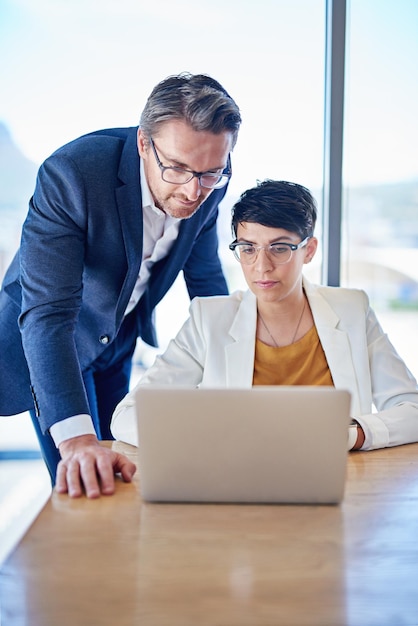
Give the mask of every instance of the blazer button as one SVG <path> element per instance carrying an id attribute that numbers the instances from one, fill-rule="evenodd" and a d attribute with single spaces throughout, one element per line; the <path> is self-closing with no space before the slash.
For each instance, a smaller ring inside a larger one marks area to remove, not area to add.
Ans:
<path id="1" fill-rule="evenodd" d="M 107 335 L 104 335 L 100 336 L 99 340 L 101 344 L 105 345 L 109 343 L 109 336 Z"/>

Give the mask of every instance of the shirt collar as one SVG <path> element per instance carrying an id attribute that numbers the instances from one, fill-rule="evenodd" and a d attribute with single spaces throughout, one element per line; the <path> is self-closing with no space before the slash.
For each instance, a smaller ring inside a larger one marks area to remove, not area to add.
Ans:
<path id="1" fill-rule="evenodd" d="M 142 159 L 140 161 L 140 181 L 142 201 L 142 206 L 144 210 L 145 207 L 149 207 L 159 214 L 161 214 L 161 212 L 155 205 L 148 185 L 145 173 L 144 163 Z"/>

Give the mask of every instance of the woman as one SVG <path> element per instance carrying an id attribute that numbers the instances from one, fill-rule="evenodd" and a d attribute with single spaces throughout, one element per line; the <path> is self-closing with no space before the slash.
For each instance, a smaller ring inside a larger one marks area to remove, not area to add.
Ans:
<path id="1" fill-rule="evenodd" d="M 266 180 L 243 194 L 232 210 L 232 228 L 235 238 L 230 248 L 240 263 L 249 289 L 228 295 L 194 299 L 190 307 L 190 316 L 165 352 L 143 376 L 138 385 L 193 385 L 205 387 L 250 387 L 254 385 L 330 385 L 351 391 L 351 412 L 357 427 L 349 433 L 349 449 L 374 449 L 418 441 L 418 390 L 416 381 L 382 330 L 364 292 L 359 290 L 312 285 L 302 275 L 303 268 L 315 255 L 318 243 L 314 233 L 317 212 L 314 198 L 306 188 L 290 182 Z M 117 407 L 113 416 L 111 429 L 115 438 L 137 445 L 134 388 Z"/>

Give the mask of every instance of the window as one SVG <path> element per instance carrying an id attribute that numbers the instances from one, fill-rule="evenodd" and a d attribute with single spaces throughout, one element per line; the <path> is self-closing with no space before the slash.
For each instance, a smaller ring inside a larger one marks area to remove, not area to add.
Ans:
<path id="1" fill-rule="evenodd" d="M 382 325 L 414 374 L 418 374 L 418 253 L 418 161 L 417 157 L 418 133 L 417 115 L 418 105 L 418 83 L 415 77 L 418 64 L 418 4 L 413 0 L 401 0 L 394 2 L 387 0 L 350 0 L 347 15 L 347 57 L 346 80 L 343 223 L 341 279 L 343 285 L 364 288 L 368 293 Z"/>
<path id="2" fill-rule="evenodd" d="M 223 83 L 242 109 L 243 124 L 233 156 L 233 175 L 219 222 L 220 250 L 231 290 L 242 284 L 241 276 L 227 246 L 230 241 L 230 208 L 241 192 L 267 177 L 292 180 L 310 187 L 320 203 L 322 182 L 325 1 L 299 0 L 261 0 L 257 3 L 244 0 L 238 4 L 221 0 L 183 1 L 179 4 L 163 0 L 147 3 L 125 0 L 119 2 L 40 0 L 34 4 L 27 0 L 2 2 L 0 26 L 1 80 L 8 88 L 0 103 L 0 119 L 8 154 L 14 153 L 16 160 L 8 158 L 3 178 L 14 181 L 14 206 L 0 193 L 0 219 L 9 231 L 0 240 L 3 261 L 0 272 L 4 270 L 18 244 L 21 225 L 34 184 L 37 167 L 56 148 L 82 134 L 98 128 L 136 125 L 145 100 L 155 83 L 165 76 L 183 71 L 209 73 Z M 187 314 L 188 300 L 181 278 L 157 311 L 160 344 L 162 348 L 177 330 Z"/>

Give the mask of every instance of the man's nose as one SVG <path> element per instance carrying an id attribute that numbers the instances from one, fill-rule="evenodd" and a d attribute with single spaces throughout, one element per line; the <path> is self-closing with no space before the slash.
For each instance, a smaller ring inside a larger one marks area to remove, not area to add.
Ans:
<path id="1" fill-rule="evenodd" d="M 183 187 L 189 200 L 196 200 L 201 196 L 202 190 L 198 176 L 194 176 L 188 183 L 183 184 Z"/>

